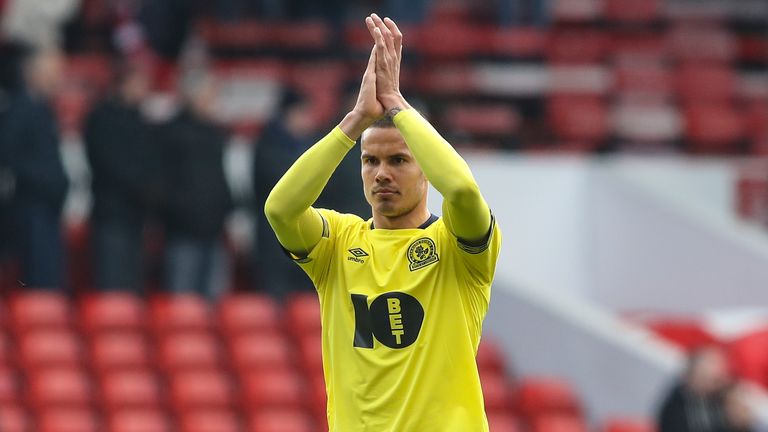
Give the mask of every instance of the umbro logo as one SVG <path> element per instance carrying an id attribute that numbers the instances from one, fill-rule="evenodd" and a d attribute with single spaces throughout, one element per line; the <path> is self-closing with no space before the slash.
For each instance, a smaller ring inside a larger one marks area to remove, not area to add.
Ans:
<path id="1" fill-rule="evenodd" d="M 362 249 L 360 248 L 353 248 L 348 250 L 349 252 L 352 256 L 347 257 L 348 261 L 353 261 L 359 263 L 363 263 L 365 262 L 363 258 L 369 256 L 369 254 Z"/>

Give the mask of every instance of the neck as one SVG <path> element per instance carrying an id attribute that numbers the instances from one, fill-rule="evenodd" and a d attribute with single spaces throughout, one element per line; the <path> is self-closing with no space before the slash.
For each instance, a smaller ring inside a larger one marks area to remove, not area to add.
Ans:
<path id="1" fill-rule="evenodd" d="M 421 202 L 416 208 L 405 214 L 393 217 L 383 215 L 374 211 L 373 214 L 373 221 L 375 229 L 402 229 L 417 228 L 430 218 L 431 214 L 427 208 L 426 202 Z"/>

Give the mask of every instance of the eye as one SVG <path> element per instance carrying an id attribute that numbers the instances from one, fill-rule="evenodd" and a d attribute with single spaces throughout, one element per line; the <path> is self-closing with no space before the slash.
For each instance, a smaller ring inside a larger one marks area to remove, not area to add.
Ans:
<path id="1" fill-rule="evenodd" d="M 404 158 L 400 157 L 395 157 L 393 160 L 394 163 L 397 164 L 401 164 L 407 161 Z"/>

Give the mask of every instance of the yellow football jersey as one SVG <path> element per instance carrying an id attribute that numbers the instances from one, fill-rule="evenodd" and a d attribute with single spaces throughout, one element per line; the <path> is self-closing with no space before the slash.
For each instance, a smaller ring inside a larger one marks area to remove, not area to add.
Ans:
<path id="1" fill-rule="evenodd" d="M 323 237 L 308 256 L 297 261 L 316 285 L 321 305 L 323 363 L 328 400 L 329 432 L 472 432 L 489 431 L 475 357 L 490 296 L 490 289 L 501 242 L 501 233 L 493 221 L 487 243 L 479 246 L 468 246 L 457 241 L 440 218 L 433 217 L 420 228 L 394 230 L 372 229 L 372 223 L 356 216 L 320 209 L 324 224 Z"/>

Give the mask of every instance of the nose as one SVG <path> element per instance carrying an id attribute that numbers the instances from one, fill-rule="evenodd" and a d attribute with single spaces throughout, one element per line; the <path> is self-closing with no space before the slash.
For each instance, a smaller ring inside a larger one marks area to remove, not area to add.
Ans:
<path id="1" fill-rule="evenodd" d="M 388 167 L 386 163 L 380 163 L 375 178 L 375 183 L 386 183 L 391 182 L 392 178 L 391 176 L 391 172 Z"/>

